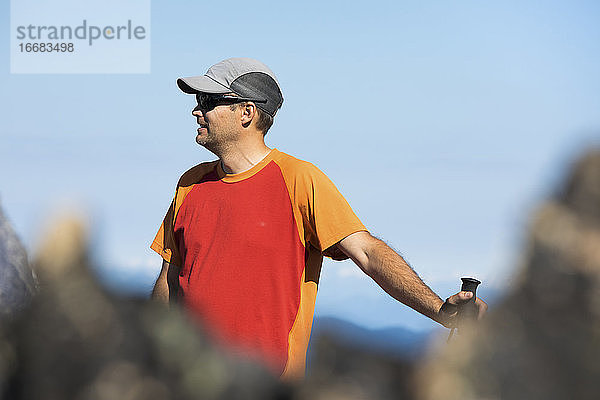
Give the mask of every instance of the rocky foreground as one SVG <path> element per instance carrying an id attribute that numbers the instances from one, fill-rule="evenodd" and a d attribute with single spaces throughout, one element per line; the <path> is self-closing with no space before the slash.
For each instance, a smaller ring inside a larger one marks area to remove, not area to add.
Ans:
<path id="1" fill-rule="evenodd" d="M 533 219 L 519 279 L 505 299 L 492 309 L 484 321 L 471 329 L 465 328 L 448 346 L 445 342 L 433 347 L 425 360 L 400 360 L 346 348 L 329 337 L 317 342 L 309 380 L 300 384 L 283 384 L 256 365 L 231 358 L 212 346 L 181 312 L 151 303 L 119 298 L 105 291 L 91 275 L 85 228 L 76 220 L 64 219 L 57 223 L 38 252 L 33 263 L 40 285 L 27 264 L 27 257 L 4 217 L 0 215 L 0 399 L 83 399 L 98 400 L 128 399 L 462 399 L 600 399 L 600 222 L 600 151 L 594 151 L 582 158 L 573 168 L 570 175 L 555 197 L 540 207 Z"/>

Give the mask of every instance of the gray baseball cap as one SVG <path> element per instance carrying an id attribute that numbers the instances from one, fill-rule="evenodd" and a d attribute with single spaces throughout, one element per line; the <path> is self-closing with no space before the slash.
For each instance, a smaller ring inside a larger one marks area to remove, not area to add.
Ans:
<path id="1" fill-rule="evenodd" d="M 188 94 L 207 93 L 215 94 L 234 93 L 242 97 L 256 100 L 256 106 L 273 117 L 284 101 L 282 93 L 274 73 L 262 62 L 249 58 L 231 58 L 222 61 L 210 67 L 204 75 L 176 79 L 179 89 Z"/>

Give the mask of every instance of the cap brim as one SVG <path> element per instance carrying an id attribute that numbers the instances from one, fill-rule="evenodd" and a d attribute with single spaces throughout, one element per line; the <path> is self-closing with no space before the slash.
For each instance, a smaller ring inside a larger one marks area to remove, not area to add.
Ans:
<path id="1" fill-rule="evenodd" d="M 177 78 L 177 84 L 180 89 L 185 93 L 189 94 L 204 93 L 228 93 L 232 91 L 232 90 L 219 83 L 212 79 L 204 75 L 200 76 L 181 78 Z"/>

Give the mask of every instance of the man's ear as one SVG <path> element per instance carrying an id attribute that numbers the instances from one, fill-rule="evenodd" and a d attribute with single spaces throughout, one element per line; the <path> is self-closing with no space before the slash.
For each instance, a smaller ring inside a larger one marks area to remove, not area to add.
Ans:
<path id="1" fill-rule="evenodd" d="M 241 116 L 241 122 L 244 127 L 248 127 L 256 116 L 256 112 L 257 113 L 255 104 L 251 102 L 246 102 L 241 108 L 242 111 Z"/>

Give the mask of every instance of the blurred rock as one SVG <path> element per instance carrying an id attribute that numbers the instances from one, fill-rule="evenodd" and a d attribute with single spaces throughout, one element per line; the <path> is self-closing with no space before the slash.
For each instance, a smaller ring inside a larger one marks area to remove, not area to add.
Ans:
<path id="1" fill-rule="evenodd" d="M 600 151 L 594 151 L 585 156 L 574 167 L 564 186 L 555 199 L 541 206 L 532 221 L 524 265 L 516 284 L 503 302 L 490 311 L 485 321 L 476 329 L 467 329 L 448 346 L 442 345 L 425 361 L 416 381 L 420 399 L 600 399 Z"/>
<path id="2" fill-rule="evenodd" d="M 39 251 L 34 264 L 40 280 L 39 293 L 8 323 L 0 324 L 0 399 L 88 400 L 125 399 L 292 399 L 296 400 L 375 399 L 595 399 L 600 398 L 600 226 L 600 152 L 593 152 L 577 164 L 567 182 L 554 199 L 541 207 L 533 219 L 524 265 L 514 288 L 476 329 L 465 327 L 448 346 L 444 341 L 416 366 L 414 361 L 343 345 L 335 338 L 324 336 L 313 344 L 316 348 L 307 380 L 293 387 L 285 385 L 259 366 L 232 358 L 213 346 L 180 310 L 145 301 L 123 299 L 107 293 L 91 274 L 85 227 L 75 220 L 65 219 L 56 224 Z M 2 217 L 0 246 L 3 263 L 16 271 L 5 280 L 29 296 L 35 286 L 31 274 L 27 273 L 25 254 Z"/>
<path id="3" fill-rule="evenodd" d="M 378 399 L 382 400 L 413 399 L 414 395 L 409 379 L 412 374 L 413 366 L 411 361 L 392 354 L 388 356 L 362 348 L 345 344 L 336 337 L 325 334 L 312 344 L 314 356 L 311 360 L 306 382 L 302 386 L 297 388 L 296 399 L 301 400 L 361 400 Z"/>
<path id="4" fill-rule="evenodd" d="M 28 263 L 27 255 L 16 234 L 0 208 L 0 320 L 9 317 L 23 308 L 34 292 L 36 285 L 35 277 Z"/>

